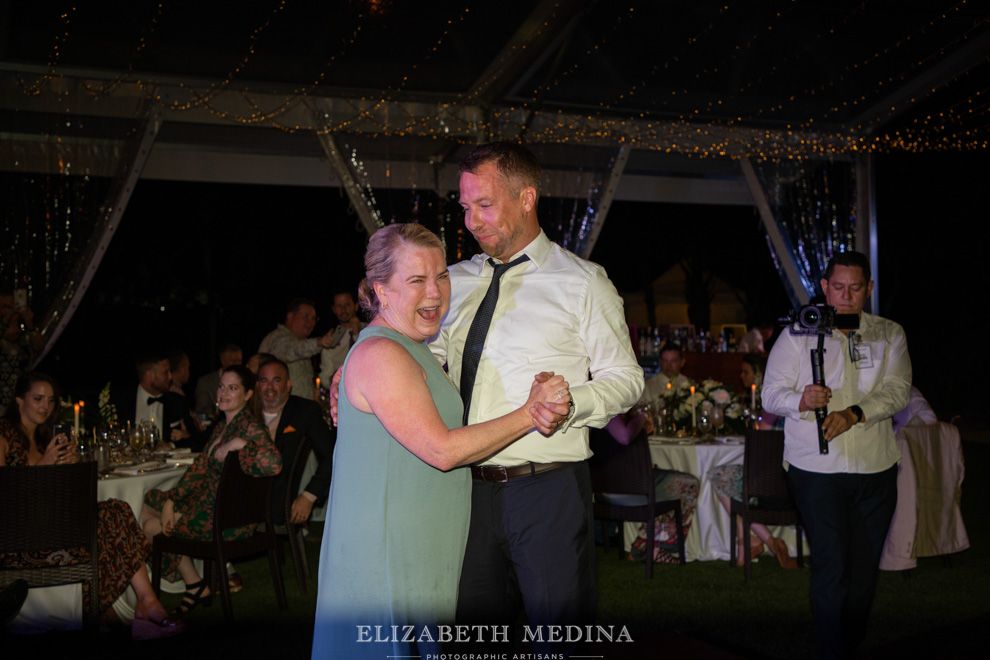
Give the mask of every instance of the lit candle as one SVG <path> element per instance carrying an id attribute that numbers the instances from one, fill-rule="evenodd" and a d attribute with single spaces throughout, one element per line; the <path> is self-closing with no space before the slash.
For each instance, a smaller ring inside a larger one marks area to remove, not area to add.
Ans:
<path id="1" fill-rule="evenodd" d="M 76 403 L 74 406 L 74 433 L 76 437 L 78 437 L 80 420 L 80 403 Z"/>
<path id="2" fill-rule="evenodd" d="M 691 399 L 692 415 L 692 428 L 695 428 L 697 426 L 696 419 L 696 407 L 694 395 L 695 393 L 695 387 L 693 384 L 690 388 Z"/>
<path id="3" fill-rule="evenodd" d="M 669 380 L 666 385 L 667 393 L 668 397 L 671 394 L 672 390 L 672 384 Z"/>
<path id="4" fill-rule="evenodd" d="M 756 405 L 756 385 L 755 383 L 751 385 L 751 405 L 750 407 L 752 412 L 755 413 Z"/>
<path id="5" fill-rule="evenodd" d="M 321 384 L 321 380 L 318 376 L 316 379 L 316 386 L 319 391 Z"/>

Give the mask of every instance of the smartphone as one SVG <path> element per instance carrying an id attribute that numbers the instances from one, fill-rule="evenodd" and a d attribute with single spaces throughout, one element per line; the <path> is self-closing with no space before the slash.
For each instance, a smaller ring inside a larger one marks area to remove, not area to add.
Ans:
<path id="1" fill-rule="evenodd" d="M 53 432 L 53 437 L 64 436 L 63 438 L 58 441 L 58 444 L 63 444 L 70 441 L 72 433 L 72 425 L 67 423 L 59 423 L 54 425 Z"/>
<path id="2" fill-rule="evenodd" d="M 18 289 L 15 289 L 13 293 L 14 297 L 14 302 L 15 308 L 19 311 L 25 309 L 27 306 L 27 289 L 22 288 Z"/>

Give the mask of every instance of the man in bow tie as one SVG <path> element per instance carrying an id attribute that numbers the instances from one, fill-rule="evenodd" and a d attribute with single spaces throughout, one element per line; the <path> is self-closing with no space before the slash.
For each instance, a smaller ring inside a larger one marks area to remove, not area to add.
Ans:
<path id="1" fill-rule="evenodd" d="M 191 417 L 188 403 L 185 398 L 169 390 L 172 377 L 168 358 L 159 353 L 147 353 L 139 356 L 135 363 L 138 380 L 135 394 L 129 396 L 125 394 L 118 397 L 115 403 L 118 413 L 118 418 L 121 423 L 132 422 L 136 425 L 143 421 L 151 421 L 159 431 L 163 440 L 172 443 L 178 447 L 189 447 L 195 451 L 201 450 L 204 440 Z"/>

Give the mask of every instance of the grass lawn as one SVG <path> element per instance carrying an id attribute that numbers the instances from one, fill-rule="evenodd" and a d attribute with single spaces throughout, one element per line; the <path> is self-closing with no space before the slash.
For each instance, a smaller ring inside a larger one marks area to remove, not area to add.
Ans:
<path id="1" fill-rule="evenodd" d="M 814 658 L 816 645 L 808 598 L 808 568 L 784 572 L 770 556 L 755 564 L 750 584 L 743 583 L 742 570 L 721 562 L 695 562 L 684 565 L 655 565 L 653 580 L 646 580 L 643 565 L 619 558 L 614 546 L 608 553 L 598 550 L 599 623 L 627 627 L 633 643 L 596 645 L 587 653 L 609 660 L 671 656 L 682 658 Z M 963 489 L 962 510 L 972 547 L 944 561 L 940 558 L 922 559 L 906 580 L 900 573 L 882 573 L 863 656 L 873 658 L 984 658 L 990 645 L 990 525 L 984 503 L 990 501 L 990 443 L 965 442 L 964 447 L 967 471 Z M 299 591 L 290 557 L 283 568 L 290 609 L 278 611 L 265 558 L 237 564 L 247 587 L 233 597 L 236 624 L 225 626 L 219 600 L 207 608 L 199 608 L 187 617 L 191 630 L 179 638 L 135 645 L 121 633 L 106 633 L 94 641 L 74 632 L 26 637 L 4 636 L 4 651 L 17 647 L 51 657 L 53 653 L 97 647 L 103 657 L 166 657 L 175 660 L 208 652 L 231 652 L 241 658 L 309 658 L 317 585 L 314 575 L 304 597 Z M 311 567 L 318 566 L 319 544 L 306 543 Z M 168 608 L 179 603 L 179 595 L 162 598 Z M 314 533 L 322 533 L 322 526 L 314 525 Z"/>

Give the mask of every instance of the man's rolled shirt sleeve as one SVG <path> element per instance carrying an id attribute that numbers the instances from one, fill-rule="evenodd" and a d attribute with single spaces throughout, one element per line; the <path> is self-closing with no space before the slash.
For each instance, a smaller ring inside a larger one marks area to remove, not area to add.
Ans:
<path id="1" fill-rule="evenodd" d="M 575 411 L 563 431 L 572 426 L 589 426 L 602 429 L 611 418 L 628 410 L 639 400 L 645 385 L 643 372 L 634 355 L 621 297 L 603 270 L 599 269 L 589 280 L 587 289 L 579 304 L 583 319 L 579 332 L 586 346 L 590 360 L 590 381 L 582 385 L 575 385 L 570 389 Z"/>

